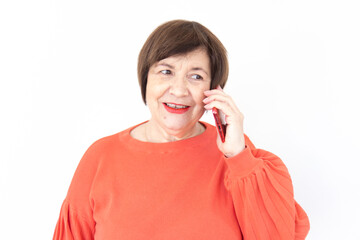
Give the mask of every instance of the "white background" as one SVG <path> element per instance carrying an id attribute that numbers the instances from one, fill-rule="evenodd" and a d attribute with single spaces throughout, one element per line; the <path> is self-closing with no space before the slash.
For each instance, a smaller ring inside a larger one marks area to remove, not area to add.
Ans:
<path id="1" fill-rule="evenodd" d="M 149 114 L 141 99 L 136 70 L 138 54 L 148 35 L 161 23 L 174 19 L 196 20 L 209 28 L 223 43 L 229 52 L 230 76 L 225 91 L 232 96 L 245 116 L 244 130 L 257 147 L 270 151 L 281 157 L 290 171 L 293 181 L 296 199 L 306 211 L 311 221 L 311 229 L 307 239 L 360 239 L 358 228 L 360 224 L 359 130 L 360 30 L 360 10 L 358 1 L 305 0 L 301 1 L 270 0 L 234 1 L 121 1 L 41 0 L 26 1 L 6 0 L 0 2 L 0 102 L 1 106 L 0 199 L 0 239 L 51 239 L 59 214 L 61 205 L 76 167 L 85 150 L 97 139 L 120 131 L 148 119 Z M 202 119 L 213 123 L 212 115 Z"/>

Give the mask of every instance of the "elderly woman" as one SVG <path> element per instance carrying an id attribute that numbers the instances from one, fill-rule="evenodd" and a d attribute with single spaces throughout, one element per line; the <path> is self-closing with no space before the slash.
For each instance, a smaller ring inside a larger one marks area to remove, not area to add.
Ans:
<path id="1" fill-rule="evenodd" d="M 243 115 L 234 102 L 222 89 L 227 81 L 228 73 L 228 65 L 225 48 L 217 38 L 206 28 L 199 23 L 181 20 L 174 20 L 161 25 L 149 36 L 140 53 L 138 63 L 138 76 L 143 99 L 152 114 L 150 120 L 136 125 L 116 134 L 102 138 L 91 145 L 82 158 L 75 173 L 66 198 L 63 203 L 53 239 L 120 239 L 124 240 L 163 239 L 204 239 L 208 240 L 271 239 L 305 239 L 309 229 L 309 222 L 306 214 L 294 199 L 292 183 L 286 167 L 277 156 L 267 151 L 256 148 L 243 131 Z M 199 121 L 205 110 L 210 110 L 215 107 L 220 110 L 226 117 L 226 129 L 225 142 L 220 139 L 217 129 L 208 123 Z"/>

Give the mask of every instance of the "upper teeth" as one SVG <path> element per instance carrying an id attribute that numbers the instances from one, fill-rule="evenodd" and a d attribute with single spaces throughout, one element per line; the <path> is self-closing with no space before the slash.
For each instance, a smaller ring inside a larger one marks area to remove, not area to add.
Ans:
<path id="1" fill-rule="evenodd" d="M 186 108 L 187 106 L 178 105 L 167 103 L 166 104 L 166 105 L 172 108 L 176 108 L 177 109 L 182 108 Z"/>

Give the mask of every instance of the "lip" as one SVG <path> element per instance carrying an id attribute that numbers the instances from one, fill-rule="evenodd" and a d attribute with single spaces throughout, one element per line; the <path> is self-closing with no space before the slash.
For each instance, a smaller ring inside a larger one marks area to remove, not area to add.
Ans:
<path id="1" fill-rule="evenodd" d="M 182 114 L 186 112 L 190 109 L 190 106 L 180 104 L 172 103 L 168 102 L 168 104 L 173 104 L 183 106 L 188 106 L 185 108 L 175 109 L 167 106 L 166 103 L 163 103 L 164 107 L 168 112 L 178 114 Z"/>

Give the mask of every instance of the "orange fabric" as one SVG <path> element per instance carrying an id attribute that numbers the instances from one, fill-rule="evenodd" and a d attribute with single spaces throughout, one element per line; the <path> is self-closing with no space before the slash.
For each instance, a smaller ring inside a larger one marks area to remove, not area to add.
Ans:
<path id="1" fill-rule="evenodd" d="M 246 147 L 241 153 L 231 158 L 225 158 L 216 145 L 217 130 L 211 124 L 203 123 L 206 127 L 205 132 L 193 138 L 167 143 L 148 143 L 139 141 L 131 137 L 129 133 L 135 126 L 119 133 L 101 139 L 92 144 L 81 159 L 74 176 L 67 195 L 63 203 L 53 239 L 114 239 L 132 240 L 155 239 L 159 240 L 196 239 L 216 240 L 221 239 L 231 240 L 272 239 L 305 239 L 309 229 L 309 223 L 307 215 L 294 199 L 292 183 L 288 172 L 282 161 L 272 153 L 256 148 L 245 134 Z"/>

